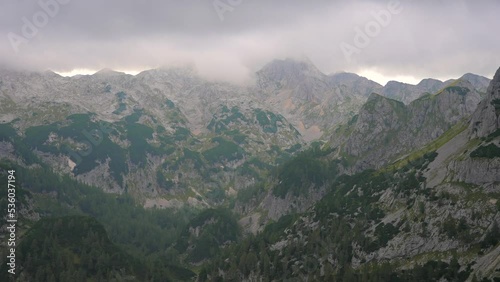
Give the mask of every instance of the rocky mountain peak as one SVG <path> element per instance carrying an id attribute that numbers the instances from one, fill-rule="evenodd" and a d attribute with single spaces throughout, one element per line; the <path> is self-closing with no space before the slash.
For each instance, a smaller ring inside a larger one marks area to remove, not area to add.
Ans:
<path id="1" fill-rule="evenodd" d="M 399 115 L 405 111 L 405 106 L 402 102 L 392 99 L 383 96 L 375 93 L 371 93 L 368 99 L 361 109 L 359 115 L 358 124 L 368 123 L 372 125 L 374 121 L 379 120 L 385 120 L 389 117 L 401 118 Z"/>
<path id="2" fill-rule="evenodd" d="M 344 87 L 348 89 L 352 89 L 352 91 L 360 94 L 364 96 L 368 96 L 374 92 L 378 93 L 382 90 L 383 86 L 367 78 L 358 75 L 353 73 L 343 72 L 339 73 L 329 75 L 329 81 L 332 87 L 339 86 Z"/>
<path id="3" fill-rule="evenodd" d="M 256 74 L 260 77 L 265 77 L 272 80 L 281 82 L 286 83 L 290 83 L 294 81 L 301 81 L 309 77 L 313 77 L 320 78 L 325 76 L 320 70 L 309 61 L 301 60 L 297 60 L 289 58 L 283 60 L 279 60 L 277 59 L 267 64 Z"/>
<path id="4" fill-rule="evenodd" d="M 500 98 L 500 90 L 499 92 L 500 86 L 500 68 L 499 68 L 496 73 L 493 79 L 490 83 L 488 90 L 489 90 L 488 95 L 490 95 L 496 98 Z M 494 91 L 495 90 L 497 91 Z"/>
<path id="5" fill-rule="evenodd" d="M 380 90 L 380 94 L 387 97 L 401 101 L 407 104 L 427 94 L 440 92 L 449 86 L 459 86 L 458 83 L 463 83 L 464 80 L 470 83 L 467 85 L 460 85 L 461 87 L 465 87 L 471 90 L 478 90 L 481 94 L 485 92 L 490 80 L 488 78 L 469 73 L 458 79 L 453 79 L 443 82 L 439 80 L 430 78 L 424 79 L 416 85 L 404 83 L 396 81 L 390 81 Z"/>
<path id="6" fill-rule="evenodd" d="M 360 76 L 354 73 L 344 72 L 338 72 L 340 73 L 336 73 L 329 75 L 332 81 L 339 82 L 339 83 L 344 82 L 353 82 L 363 78 L 363 77 Z"/>
<path id="7" fill-rule="evenodd" d="M 371 93 L 368 98 L 366 102 L 363 106 L 360 112 L 361 113 L 365 110 L 372 109 L 374 105 L 378 105 L 380 106 L 384 105 L 392 107 L 390 108 L 397 107 L 405 107 L 404 103 L 401 102 L 397 100 L 389 98 L 379 94 L 375 93 Z"/>
<path id="8" fill-rule="evenodd" d="M 390 81 L 388 81 L 385 86 L 387 88 L 403 86 L 410 86 L 411 84 L 401 82 L 392 80 Z"/>
<path id="9" fill-rule="evenodd" d="M 126 75 L 125 73 L 116 71 L 109 68 L 105 68 L 100 70 L 91 76 L 115 76 Z"/>
<path id="10" fill-rule="evenodd" d="M 447 92 L 457 93 L 463 95 L 467 94 L 469 92 L 474 90 L 475 88 L 468 80 L 458 79 L 449 84 L 450 85 L 444 85 L 443 88 L 439 89 L 439 91 L 436 91 L 436 95 L 440 95 L 443 93 L 449 93 Z"/>
<path id="11" fill-rule="evenodd" d="M 368 98 L 367 102 L 375 100 L 387 100 L 391 98 L 388 98 L 379 94 L 375 93 L 371 93 Z"/>
<path id="12" fill-rule="evenodd" d="M 442 86 L 443 88 L 443 82 L 439 80 L 430 78 L 426 78 L 428 79 L 424 79 L 416 85 L 419 87 L 425 88 L 430 90 L 432 90 L 428 92 L 434 92 L 438 91 Z"/>
<path id="13" fill-rule="evenodd" d="M 194 68 L 190 66 L 179 66 L 177 67 L 164 67 L 153 69 L 143 71 L 138 74 L 137 77 L 159 77 L 171 75 L 186 76 L 197 76 L 197 74 Z"/>
<path id="14" fill-rule="evenodd" d="M 42 72 L 43 75 L 47 77 L 61 77 L 60 75 L 51 70 L 46 70 Z"/>
<path id="15" fill-rule="evenodd" d="M 469 81 L 474 87 L 476 89 L 481 92 L 485 92 L 487 89 L 491 81 L 489 78 L 471 73 L 466 73 L 459 79 Z"/>
<path id="16" fill-rule="evenodd" d="M 406 105 L 403 102 L 374 93 L 370 94 L 366 102 L 362 107 L 356 119 L 346 125 L 349 129 L 342 132 L 348 132 L 348 137 L 333 137 L 332 144 L 343 143 L 343 149 L 345 153 L 357 159 L 356 168 L 360 170 L 372 167 L 381 167 L 386 161 L 397 157 L 413 148 L 418 148 L 437 138 L 465 117 L 470 116 L 476 108 L 477 104 L 480 100 L 480 96 L 468 80 L 459 80 L 435 94 L 427 94 L 416 100 Z"/>
<path id="17" fill-rule="evenodd" d="M 396 81 L 390 81 L 386 83 L 386 84 L 380 92 L 383 96 L 401 101 L 405 103 L 409 103 L 414 100 L 418 98 L 422 93 L 427 92 L 426 89 L 418 87 L 414 85 L 409 84 Z"/>
<path id="18" fill-rule="evenodd" d="M 490 83 L 487 89 L 486 94 L 486 98 L 479 104 L 477 109 L 474 113 L 471 120 L 470 129 L 470 137 L 484 137 L 489 135 L 495 132 L 500 129 L 500 67 L 496 73 L 493 79 Z"/>
<path id="19" fill-rule="evenodd" d="M 308 60 L 284 59 L 286 60 L 275 60 L 269 63 L 256 73 L 257 79 L 257 87 L 266 103 L 282 110 L 282 114 L 296 126 L 303 136 L 308 140 L 319 138 L 324 130 L 350 119 L 359 109 L 370 93 L 377 92 L 381 86 L 365 78 L 360 77 L 354 74 L 344 74 L 328 76 L 323 73 Z"/>

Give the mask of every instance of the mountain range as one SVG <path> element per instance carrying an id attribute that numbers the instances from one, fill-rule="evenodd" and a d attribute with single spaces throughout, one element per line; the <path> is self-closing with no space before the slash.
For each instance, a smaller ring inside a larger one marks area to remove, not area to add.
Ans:
<path id="1" fill-rule="evenodd" d="M 324 74 L 309 61 L 273 60 L 255 74 L 255 84 L 244 86 L 206 80 L 189 68 L 166 68 L 144 71 L 134 76 L 105 69 L 93 75 L 63 77 L 51 72 L 26 72 L 0 69 L 0 175 L 5 176 L 9 166 L 18 168 L 23 194 L 22 217 L 27 240 L 32 244 L 34 234 L 42 233 L 43 225 L 35 224 L 40 218 L 76 214 L 97 218 L 99 222 L 71 217 L 53 227 L 67 236 L 65 229 L 79 221 L 92 225 L 93 233 L 81 232 L 83 237 L 111 238 L 95 245 L 106 267 L 92 277 L 130 277 L 137 280 L 165 277 L 175 280 L 187 279 L 240 281 L 294 279 L 302 280 L 361 281 L 401 281 L 468 281 L 499 278 L 500 247 L 498 243 L 500 215 L 500 69 L 492 80 L 470 73 L 445 82 L 430 78 L 413 85 L 392 81 L 384 86 L 352 73 Z M 122 255 L 123 273 L 105 258 L 118 247 L 131 250 L 143 262 L 137 263 L 127 255 Z M 61 251 L 78 244 L 70 235 L 67 241 L 56 242 L 54 248 Z M 51 276 L 26 267 L 25 279 Z M 144 261 L 169 269 L 164 274 L 146 266 Z M 88 256 L 71 247 L 71 256 L 88 261 Z M 142 225 L 153 231 L 147 234 L 129 230 Z M 133 217 L 124 220 L 111 207 Z M 32 255 L 23 247 L 23 262 Z M 70 269 L 79 269 L 76 262 Z"/>

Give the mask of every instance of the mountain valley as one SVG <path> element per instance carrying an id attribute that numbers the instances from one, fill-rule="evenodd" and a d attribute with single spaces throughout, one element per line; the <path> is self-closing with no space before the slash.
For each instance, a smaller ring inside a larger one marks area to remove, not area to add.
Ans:
<path id="1" fill-rule="evenodd" d="M 0 69 L 0 178 L 5 184 L 9 170 L 16 170 L 20 245 L 17 281 L 63 281 L 51 276 L 51 269 L 64 268 L 67 279 L 156 281 L 500 281 L 500 68 L 492 79 L 468 73 L 457 79 L 444 82 L 430 78 L 413 85 L 392 81 L 384 86 L 352 73 L 324 74 L 308 60 L 273 60 L 255 73 L 255 84 L 243 86 L 203 79 L 193 68 L 163 68 L 144 71 L 134 76 L 106 69 L 92 75 L 64 77 L 49 71 L 41 73 Z M 5 219 L 8 200 L 2 196 L 0 204 Z M 58 257 L 43 263 L 44 257 Z"/>

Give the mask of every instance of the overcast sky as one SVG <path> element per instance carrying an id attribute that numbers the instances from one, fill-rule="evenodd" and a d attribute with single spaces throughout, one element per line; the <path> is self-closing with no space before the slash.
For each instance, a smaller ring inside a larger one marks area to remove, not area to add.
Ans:
<path id="1" fill-rule="evenodd" d="M 207 78 L 242 82 L 249 81 L 252 74 L 274 58 L 307 57 L 322 71 L 327 74 L 342 71 L 356 72 L 382 83 L 392 79 L 408 82 L 417 82 L 423 78 L 432 77 L 441 79 L 456 78 L 469 71 L 491 78 L 500 64 L 500 0 L 450 0 L 422 1 L 400 0 L 399 5 L 390 5 L 391 0 L 372 1 L 234 0 L 180 0 L 176 1 L 154 0 L 54 0 L 0 0 L 0 66 L 19 67 L 44 70 L 49 69 L 62 73 L 88 72 L 108 68 L 134 73 L 145 69 L 173 65 L 193 65 Z M 359 30 L 366 34 L 366 28 L 370 34 L 363 43 Z M 53 3 L 44 9 L 42 3 Z"/>

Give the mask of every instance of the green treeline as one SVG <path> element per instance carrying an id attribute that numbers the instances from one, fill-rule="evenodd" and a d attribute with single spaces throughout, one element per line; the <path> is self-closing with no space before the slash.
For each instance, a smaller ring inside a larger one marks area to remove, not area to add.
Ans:
<path id="1" fill-rule="evenodd" d="M 138 281 L 175 281 L 188 279 L 195 274 L 181 266 L 177 260 L 178 254 L 168 251 L 194 214 L 194 211 L 186 210 L 172 211 L 174 210 L 145 209 L 134 201 L 131 196 L 107 194 L 101 190 L 78 182 L 65 175 L 56 174 L 46 167 L 27 169 L 11 164 L 2 164 L 0 174 L 4 176 L 7 168 L 16 170 L 18 189 L 18 199 L 24 199 L 26 194 L 32 198 L 34 203 L 33 209 L 48 221 L 34 224 L 23 243 L 29 245 L 34 244 L 28 235 L 33 233 L 36 244 L 45 242 L 37 235 L 44 234 L 48 236 L 46 240 L 56 245 L 46 247 L 45 257 L 72 256 L 90 256 L 89 252 L 83 250 L 66 252 L 65 244 L 77 245 L 84 249 L 95 245 L 87 245 L 95 235 L 100 238 L 98 249 L 102 247 L 102 255 L 105 260 L 112 258 L 113 252 L 117 255 L 130 256 L 131 260 L 122 261 L 120 269 L 130 269 L 142 275 Z M 71 277 L 89 277 L 106 279 L 121 273 L 111 266 L 104 264 L 99 274 L 89 271 L 89 263 L 71 263 Z M 60 224 L 56 219 L 67 215 L 78 216 L 71 219 L 73 229 L 83 226 L 97 226 L 97 221 L 100 227 L 80 230 L 81 235 L 69 236 L 73 231 L 57 228 L 70 225 Z M 55 262 L 51 260 L 35 260 L 34 264 L 46 269 L 41 275 L 47 279 L 49 271 Z M 20 257 L 19 265 L 25 265 L 27 258 L 34 260 L 34 255 Z M 33 268 L 26 268 L 26 274 L 36 278 L 37 272 L 32 272 Z M 55 225 L 46 229 L 43 225 L 53 222 Z M 56 281 L 68 281 L 56 275 Z M 141 270 L 140 265 L 145 265 L 145 270 Z M 1 206 L 5 205 L 2 197 Z M 55 232 L 47 232 L 52 228 Z M 58 242 L 59 238 L 65 242 Z M 45 231 L 36 231 L 41 228 Z"/>

